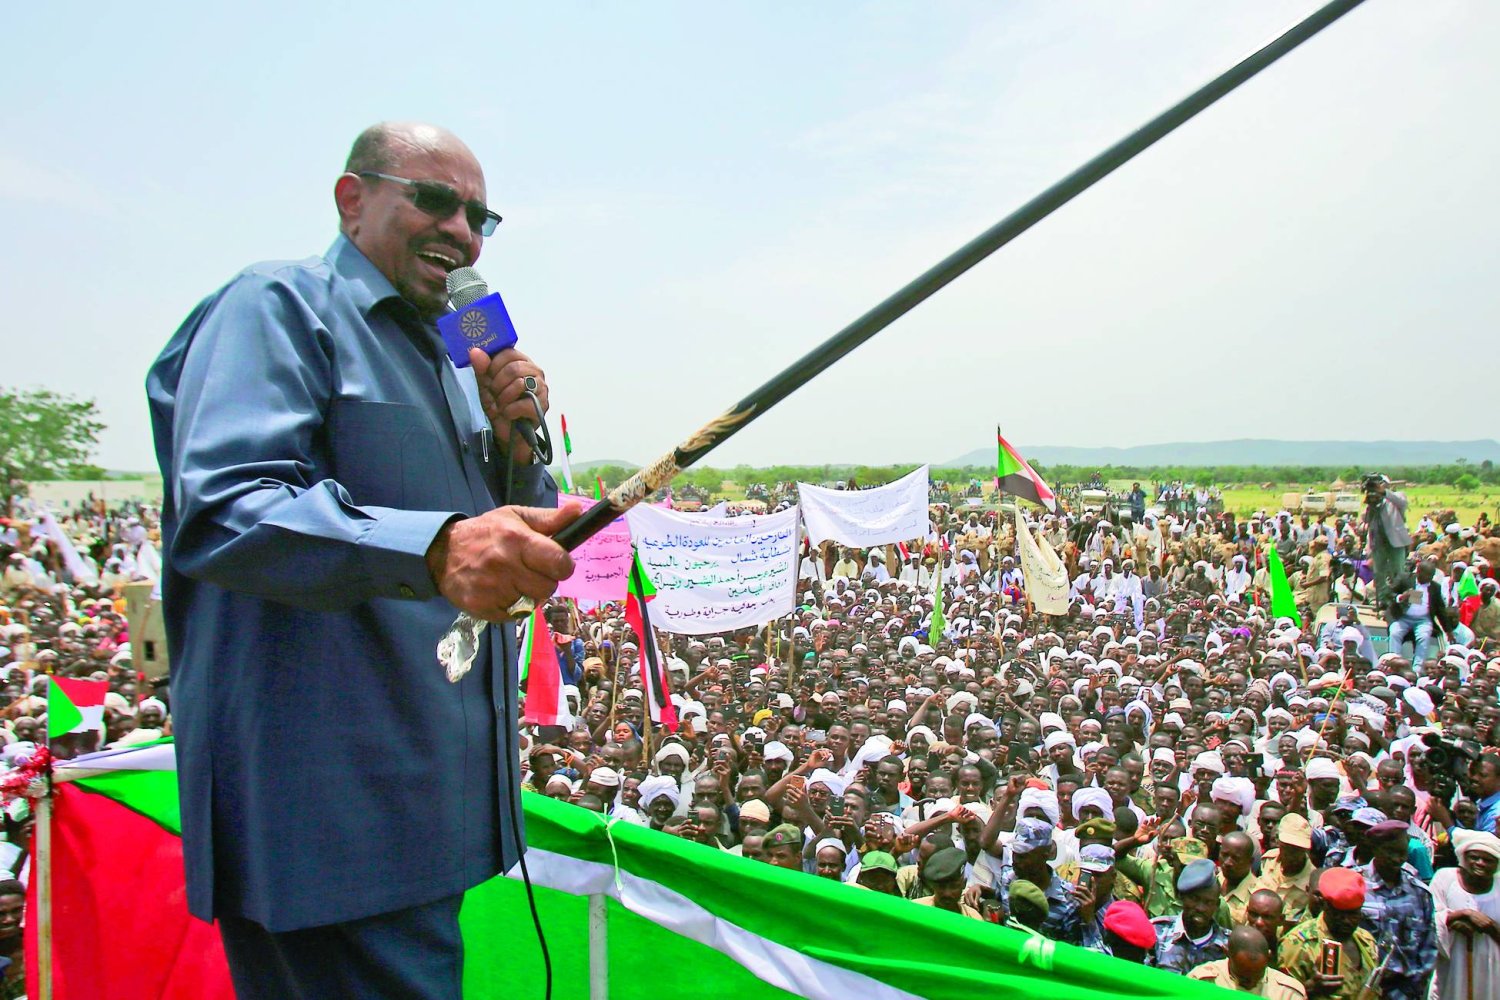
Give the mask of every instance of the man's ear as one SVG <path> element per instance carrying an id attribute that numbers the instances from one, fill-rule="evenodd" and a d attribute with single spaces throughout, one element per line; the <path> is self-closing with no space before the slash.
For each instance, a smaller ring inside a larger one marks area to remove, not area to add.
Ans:
<path id="1" fill-rule="evenodd" d="M 339 214 L 341 230 L 352 237 L 355 233 L 363 210 L 365 187 L 363 180 L 353 173 L 344 173 L 336 180 L 334 193 L 336 206 Z"/>

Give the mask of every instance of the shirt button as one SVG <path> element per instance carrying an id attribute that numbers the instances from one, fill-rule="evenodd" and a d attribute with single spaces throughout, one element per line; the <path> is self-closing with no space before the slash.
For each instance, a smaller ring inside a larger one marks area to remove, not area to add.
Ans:
<path id="1" fill-rule="evenodd" d="M 398 589 L 398 591 L 401 597 L 410 599 L 415 597 L 415 592 L 413 588 L 406 584 L 401 584 Z"/>

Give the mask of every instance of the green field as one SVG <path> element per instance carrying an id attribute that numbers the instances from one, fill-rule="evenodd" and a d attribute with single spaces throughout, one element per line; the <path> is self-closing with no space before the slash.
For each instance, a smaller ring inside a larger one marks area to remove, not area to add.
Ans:
<path id="1" fill-rule="evenodd" d="M 1468 491 L 1460 491 L 1450 486 L 1412 486 L 1398 488 L 1409 498 L 1408 521 L 1414 527 L 1426 512 L 1448 509 L 1456 510 L 1462 525 L 1471 525 L 1481 511 L 1486 511 L 1495 520 L 1500 499 L 1500 491 L 1484 488 Z M 1282 509 L 1281 502 L 1283 495 L 1288 492 L 1329 491 L 1327 484 L 1279 486 L 1267 489 L 1251 486 L 1236 485 L 1222 489 L 1226 510 L 1241 516 L 1247 516 L 1259 511 L 1275 514 Z M 1128 491 L 1130 483 L 1110 482 L 1111 489 Z"/>

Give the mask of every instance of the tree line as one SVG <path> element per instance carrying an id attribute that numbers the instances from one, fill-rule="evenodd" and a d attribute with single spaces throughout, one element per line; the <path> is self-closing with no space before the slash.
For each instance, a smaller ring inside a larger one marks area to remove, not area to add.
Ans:
<path id="1" fill-rule="evenodd" d="M 1097 472 L 1105 481 L 1140 481 L 1148 490 L 1154 483 L 1175 482 L 1233 487 L 1237 485 L 1274 488 L 1325 488 L 1338 479 L 1356 489 L 1364 474 L 1379 471 L 1396 480 L 1423 485 L 1451 486 L 1464 491 L 1500 484 L 1500 469 L 1487 459 L 1478 465 L 1462 461 L 1443 465 L 1401 466 L 1366 469 L 1354 466 L 1091 466 L 1031 464 L 1054 489 L 1086 482 Z M 731 482 L 742 489 L 756 483 L 807 482 L 821 485 L 854 483 L 860 486 L 881 485 L 898 479 L 919 466 L 915 463 L 884 466 L 852 465 L 790 465 L 715 467 L 695 467 L 680 474 L 674 482 L 712 493 L 722 492 L 722 483 Z M 960 489 L 976 480 L 983 483 L 993 480 L 996 471 L 993 466 L 932 467 L 931 479 Z M 608 488 L 617 485 L 636 470 L 615 465 L 596 466 L 578 477 L 586 487 L 596 474 Z"/>

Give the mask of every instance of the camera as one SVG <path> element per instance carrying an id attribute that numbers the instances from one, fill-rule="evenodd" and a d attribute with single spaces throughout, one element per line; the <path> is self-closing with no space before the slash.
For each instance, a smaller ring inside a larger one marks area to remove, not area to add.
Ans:
<path id="1" fill-rule="evenodd" d="M 1460 784 L 1467 779 L 1472 762 L 1478 759 L 1479 753 L 1477 745 L 1444 738 L 1434 733 L 1427 733 L 1421 738 L 1425 748 L 1423 761 L 1429 775 L 1432 793 L 1446 799 L 1450 797 Z"/>

